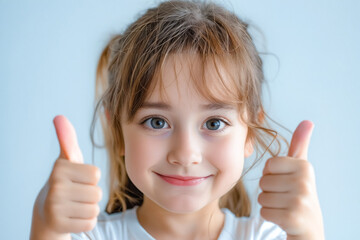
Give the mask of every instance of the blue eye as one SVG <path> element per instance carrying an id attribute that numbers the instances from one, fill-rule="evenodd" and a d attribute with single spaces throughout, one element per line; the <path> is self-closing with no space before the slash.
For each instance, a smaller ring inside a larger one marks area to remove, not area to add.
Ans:
<path id="1" fill-rule="evenodd" d="M 214 131 L 216 130 L 223 129 L 226 125 L 227 124 L 223 121 L 219 119 L 211 119 L 207 121 L 206 121 L 204 125 L 204 127 L 205 127 L 210 130 Z"/>
<path id="2" fill-rule="evenodd" d="M 169 127 L 167 123 L 164 119 L 156 117 L 151 118 L 147 119 L 144 123 L 147 127 L 154 129 L 160 129 L 167 128 Z"/>

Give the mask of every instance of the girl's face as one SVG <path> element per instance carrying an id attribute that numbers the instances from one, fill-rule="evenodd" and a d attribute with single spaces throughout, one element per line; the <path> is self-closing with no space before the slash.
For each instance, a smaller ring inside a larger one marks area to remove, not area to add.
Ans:
<path id="1" fill-rule="evenodd" d="M 163 67 L 162 76 L 165 98 L 160 93 L 160 89 L 157 85 L 154 91 L 137 112 L 134 119 L 131 123 L 122 122 L 125 146 L 125 160 L 127 173 L 131 180 L 144 195 L 146 201 L 151 201 L 168 211 L 176 213 L 188 213 L 196 211 L 217 200 L 231 189 L 239 179 L 243 169 L 244 158 L 252 154 L 252 147 L 250 143 L 246 143 L 247 127 L 240 119 L 237 107 L 219 102 L 219 103 L 210 102 L 199 95 L 192 84 L 193 77 L 202 77 L 195 70 L 200 68 L 199 61 L 196 57 L 185 54 L 177 54 L 168 58 Z M 206 73 L 207 83 L 216 82 L 216 70 L 212 68 L 207 68 Z M 212 84 L 215 90 L 217 84 Z M 222 76 L 225 80 L 227 75 Z M 193 69 L 191 74 L 190 67 Z"/>

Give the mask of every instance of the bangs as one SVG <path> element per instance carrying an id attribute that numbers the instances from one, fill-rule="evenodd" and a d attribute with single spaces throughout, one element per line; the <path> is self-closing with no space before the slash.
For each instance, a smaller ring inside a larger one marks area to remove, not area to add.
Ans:
<path id="1" fill-rule="evenodd" d="M 228 54 L 223 56 L 216 55 L 204 56 L 197 52 L 188 50 L 181 53 L 172 53 L 161 58 L 157 66 L 151 79 L 147 81 L 147 87 L 140 87 L 137 92 L 142 98 L 132 98 L 127 107 L 127 111 L 128 121 L 132 121 L 138 109 L 142 107 L 144 102 L 151 97 L 154 91 L 159 91 L 160 100 L 168 103 L 168 98 L 164 81 L 163 72 L 171 67 L 175 77 L 173 80 L 179 90 L 179 82 L 185 80 L 179 80 L 178 75 L 179 71 L 189 71 L 189 79 L 186 79 L 189 88 L 193 89 L 198 96 L 211 103 L 216 103 L 234 106 L 239 112 L 241 116 L 246 109 L 247 102 L 246 101 L 247 98 L 245 89 L 246 85 L 241 78 L 243 74 L 240 67 L 235 64 L 233 57 Z M 179 64 L 181 68 L 178 69 Z"/>
<path id="2" fill-rule="evenodd" d="M 210 103 L 218 103 L 235 106 L 241 112 L 243 109 L 244 97 L 242 96 L 241 83 L 238 76 L 238 69 L 233 62 L 232 57 L 228 55 L 226 57 L 212 56 L 203 56 L 196 52 L 192 51 L 187 51 L 180 53 L 173 53 L 162 58 L 155 72 L 148 89 L 144 94 L 146 96 L 144 100 L 149 98 L 153 94 L 155 90 L 159 91 L 160 98 L 166 103 L 168 98 L 166 91 L 166 87 L 164 81 L 163 72 L 170 67 L 175 75 L 175 83 L 178 89 L 179 87 L 179 81 L 185 81 L 179 79 L 178 76 L 179 71 L 189 71 L 190 76 L 187 82 L 189 88 L 191 88 L 196 91 L 194 92 Z M 181 69 L 176 67 L 180 65 Z M 184 69 L 185 67 L 189 69 Z"/>

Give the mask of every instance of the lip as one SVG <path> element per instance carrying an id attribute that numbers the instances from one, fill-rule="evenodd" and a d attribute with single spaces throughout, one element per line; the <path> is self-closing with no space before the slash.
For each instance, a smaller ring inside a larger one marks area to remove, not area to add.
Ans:
<path id="1" fill-rule="evenodd" d="M 156 174 L 165 181 L 173 185 L 180 186 L 193 186 L 197 185 L 201 183 L 211 176 L 211 175 L 203 177 L 189 176 L 171 175 L 164 175 L 157 173 Z"/>

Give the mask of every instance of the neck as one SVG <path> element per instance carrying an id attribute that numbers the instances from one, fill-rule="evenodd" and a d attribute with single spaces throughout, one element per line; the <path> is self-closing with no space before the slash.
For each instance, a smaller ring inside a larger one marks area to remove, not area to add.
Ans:
<path id="1" fill-rule="evenodd" d="M 195 212 L 181 214 L 170 212 L 162 208 L 152 201 L 144 196 L 144 201 L 141 207 L 138 208 L 137 212 L 137 216 L 142 227 L 152 236 L 156 239 L 211 239 L 218 239 L 224 224 L 225 216 L 219 208 L 218 200 L 214 201 L 203 208 Z"/>

